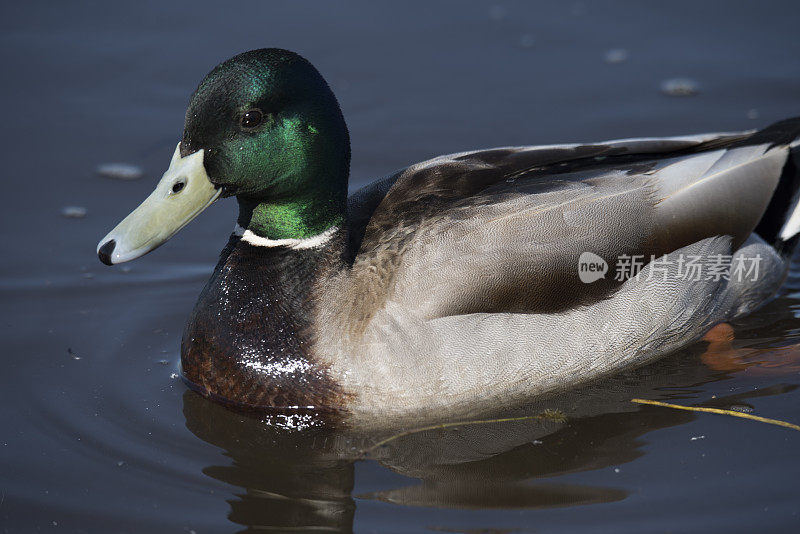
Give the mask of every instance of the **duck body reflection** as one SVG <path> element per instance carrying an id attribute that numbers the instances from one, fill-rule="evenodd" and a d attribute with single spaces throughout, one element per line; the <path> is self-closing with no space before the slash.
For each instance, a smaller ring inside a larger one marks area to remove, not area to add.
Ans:
<path id="1" fill-rule="evenodd" d="M 268 528 L 352 532 L 358 500 L 375 500 L 404 506 L 461 509 L 539 509 L 614 502 L 625 499 L 630 491 L 621 487 L 548 482 L 553 477 L 623 465 L 642 456 L 645 433 L 694 421 L 694 413 L 633 404 L 629 400 L 635 397 L 680 399 L 693 396 L 704 385 L 730 377 L 699 362 L 703 346 L 694 349 L 577 389 L 498 412 L 473 414 L 473 418 L 415 429 L 399 428 L 378 432 L 340 428 L 323 414 L 310 411 L 275 411 L 257 416 L 232 411 L 193 392 L 184 393 L 184 413 L 188 429 L 201 439 L 224 449 L 230 464 L 207 466 L 204 474 L 239 488 L 230 504 L 230 520 L 252 531 Z M 375 462 L 403 477 L 395 486 L 353 495 L 356 462 Z M 745 403 L 746 398 L 714 399 L 714 407 Z M 760 391 L 759 396 L 785 392 L 784 387 Z"/>

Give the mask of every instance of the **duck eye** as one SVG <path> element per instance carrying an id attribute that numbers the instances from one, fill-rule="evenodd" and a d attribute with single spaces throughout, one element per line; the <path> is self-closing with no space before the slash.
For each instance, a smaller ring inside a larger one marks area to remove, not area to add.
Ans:
<path id="1" fill-rule="evenodd" d="M 260 109 L 254 108 L 245 112 L 242 117 L 240 123 L 243 128 L 247 129 L 251 129 L 256 127 L 262 123 L 264 117 L 263 113 Z"/>
<path id="2" fill-rule="evenodd" d="M 186 182 L 180 181 L 174 184 L 172 188 L 172 193 L 177 193 L 181 191 L 184 187 Z"/>

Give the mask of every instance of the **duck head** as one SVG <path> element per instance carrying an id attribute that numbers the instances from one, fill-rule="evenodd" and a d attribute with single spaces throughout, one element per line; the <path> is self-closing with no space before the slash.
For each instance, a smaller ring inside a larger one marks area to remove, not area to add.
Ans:
<path id="1" fill-rule="evenodd" d="M 220 197 L 236 196 L 240 206 L 239 225 L 266 239 L 301 239 L 311 237 L 342 223 L 345 213 L 350 153 L 348 132 L 337 101 L 324 79 L 310 63 L 295 53 L 279 49 L 260 49 L 238 55 L 217 66 L 205 77 L 191 97 L 186 114 L 183 135 L 175 150 L 169 167 L 151 195 L 100 241 L 97 250 L 100 260 L 110 265 L 135 259 L 160 246 Z"/>

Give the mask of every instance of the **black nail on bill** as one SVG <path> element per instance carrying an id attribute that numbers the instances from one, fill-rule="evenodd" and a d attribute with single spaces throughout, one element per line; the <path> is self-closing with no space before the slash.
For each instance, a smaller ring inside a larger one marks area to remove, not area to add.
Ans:
<path id="1" fill-rule="evenodd" d="M 108 241 L 101 246 L 98 251 L 98 257 L 104 264 L 109 265 L 113 265 L 111 258 L 111 254 L 113 253 L 116 243 L 114 239 Z"/>

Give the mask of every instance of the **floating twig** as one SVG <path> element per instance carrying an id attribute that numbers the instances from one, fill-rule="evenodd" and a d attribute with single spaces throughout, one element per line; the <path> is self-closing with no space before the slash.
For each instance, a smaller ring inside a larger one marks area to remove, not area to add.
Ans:
<path id="1" fill-rule="evenodd" d="M 631 402 L 642 404 L 657 406 L 689 411 L 710 413 L 733 416 L 784 427 L 795 430 L 800 431 L 800 425 L 795 424 L 779 420 L 767 418 L 737 411 L 705 407 L 687 406 L 637 398 L 633 398 Z"/>
<path id="2" fill-rule="evenodd" d="M 512 422 L 528 420 L 548 420 L 561 423 L 567 420 L 566 416 L 561 411 L 548 409 L 537 415 L 504 418 L 453 422 L 445 423 L 423 427 L 413 429 L 396 434 L 382 440 L 369 447 L 363 451 L 364 455 L 386 445 L 390 442 L 406 436 L 427 431 L 434 430 L 471 425 Z"/>

